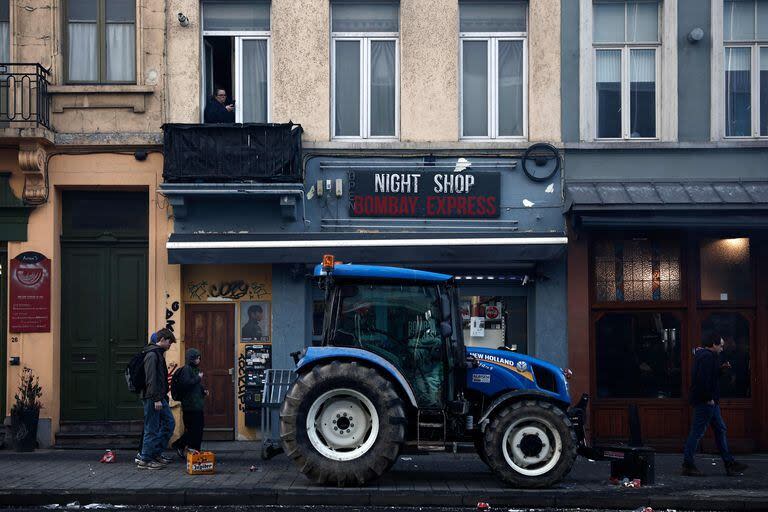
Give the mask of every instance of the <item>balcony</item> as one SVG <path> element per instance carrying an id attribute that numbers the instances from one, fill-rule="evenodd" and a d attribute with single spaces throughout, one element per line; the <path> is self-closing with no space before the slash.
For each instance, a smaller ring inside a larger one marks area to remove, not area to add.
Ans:
<path id="1" fill-rule="evenodd" d="M 50 129 L 50 98 L 48 89 L 50 72 L 39 64 L 23 63 L 0 63 L 0 128 L 7 130 L 8 128 L 21 130 L 26 129 L 43 128 Z"/>
<path id="2" fill-rule="evenodd" d="M 301 161 L 301 126 L 291 123 L 280 124 L 164 124 L 164 167 L 163 176 L 166 183 L 301 183 L 303 179 Z"/>

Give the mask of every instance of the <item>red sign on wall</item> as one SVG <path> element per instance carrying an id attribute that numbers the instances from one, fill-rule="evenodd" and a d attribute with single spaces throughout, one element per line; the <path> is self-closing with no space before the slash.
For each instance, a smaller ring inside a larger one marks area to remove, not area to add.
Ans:
<path id="1" fill-rule="evenodd" d="M 50 332 L 51 260 L 38 252 L 25 252 L 10 261 L 10 306 L 9 331 L 15 333 L 44 332 Z"/>

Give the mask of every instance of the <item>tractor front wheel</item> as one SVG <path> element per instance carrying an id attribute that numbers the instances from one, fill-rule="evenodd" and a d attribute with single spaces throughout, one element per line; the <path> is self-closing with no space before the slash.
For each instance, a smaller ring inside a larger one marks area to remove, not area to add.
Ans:
<path id="1" fill-rule="evenodd" d="M 380 476 L 395 463 L 404 439 L 406 422 L 403 405 L 392 384 L 374 369 L 351 362 L 335 362 L 319 365 L 299 376 L 287 394 L 280 413 L 281 438 L 286 454 L 294 460 L 303 474 L 316 483 L 342 486 L 363 485 Z"/>
<path id="2" fill-rule="evenodd" d="M 577 442 L 575 433 L 569 420 L 562 410 L 548 402 L 528 400 L 514 403 L 496 414 L 487 427 L 483 438 L 485 455 L 491 468 L 497 476 L 507 483 L 517 487 L 540 488 L 551 486 L 561 480 L 571 469 L 576 456 Z"/>

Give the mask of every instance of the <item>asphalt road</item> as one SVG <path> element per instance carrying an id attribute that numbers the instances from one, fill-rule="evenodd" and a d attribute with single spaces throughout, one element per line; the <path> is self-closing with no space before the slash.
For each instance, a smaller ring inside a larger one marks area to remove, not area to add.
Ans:
<path id="1" fill-rule="evenodd" d="M 167 512 L 478 512 L 478 509 L 472 508 L 416 507 L 409 508 L 393 507 L 337 507 L 315 506 L 294 507 L 284 506 L 252 506 L 248 507 L 234 506 L 176 507 L 159 507 L 155 506 L 139 507 L 100 505 L 96 504 L 85 507 L 73 504 L 67 505 L 62 504 L 58 506 L 52 505 L 47 507 L 33 508 L 0 508 L 1 511 L 35 512 L 50 512 L 54 511 L 67 512 L 85 512 L 89 510 L 96 510 L 110 512 L 148 512 L 152 511 Z M 644 509 L 525 509 L 503 508 L 491 508 L 489 512 L 640 512 Z M 668 509 L 657 509 L 652 512 L 674 512 Z M 688 511 L 692 512 L 708 512 L 706 511 Z"/>

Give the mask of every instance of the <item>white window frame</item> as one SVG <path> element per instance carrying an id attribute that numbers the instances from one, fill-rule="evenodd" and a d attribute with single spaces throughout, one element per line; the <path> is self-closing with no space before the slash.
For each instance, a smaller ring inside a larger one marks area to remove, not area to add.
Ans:
<path id="1" fill-rule="evenodd" d="M 475 32 L 461 32 L 459 41 L 460 61 L 459 79 L 460 83 L 459 104 L 459 131 L 461 139 L 470 141 L 474 140 L 485 141 L 493 139 L 498 140 L 527 140 L 528 136 L 528 32 L 491 32 L 487 33 Z M 498 101 L 498 83 L 499 79 L 498 56 L 498 42 L 521 41 L 523 48 L 522 60 L 523 76 L 523 102 L 522 106 L 523 130 L 522 135 L 512 136 L 499 136 Z M 464 135 L 463 113 L 464 101 L 464 54 L 463 50 L 465 41 L 486 41 L 488 50 L 487 75 L 488 88 L 487 95 L 488 99 L 487 112 L 487 136 L 470 136 Z"/>
<path id="2" fill-rule="evenodd" d="M 724 17 L 724 0 L 712 0 L 712 18 L 713 54 L 712 65 L 711 134 L 713 140 L 742 140 L 767 139 L 768 135 L 760 135 L 760 53 L 763 48 L 768 53 L 768 39 L 758 39 L 756 31 L 754 40 L 736 41 L 725 41 L 723 29 Z M 725 54 L 727 48 L 751 48 L 750 62 L 751 112 L 751 135 L 728 136 L 726 128 L 726 91 Z M 757 15 L 755 11 L 755 24 L 757 24 Z"/>
<path id="3" fill-rule="evenodd" d="M 266 123 L 271 122 L 271 68 L 272 64 L 271 53 L 271 41 L 269 36 L 260 35 L 262 36 L 235 36 L 235 81 L 234 88 L 237 92 L 232 95 L 237 94 L 244 89 L 243 84 L 243 73 L 242 69 L 243 63 L 243 51 L 242 53 L 243 42 L 248 40 L 253 41 L 266 41 L 267 65 L 266 64 L 267 82 L 267 94 Z M 243 123 L 243 109 L 236 107 L 243 103 L 237 103 L 235 109 L 235 123 Z"/>
<path id="4" fill-rule="evenodd" d="M 677 11 L 677 0 L 659 0 L 659 43 L 595 43 L 593 38 L 594 16 L 594 0 L 580 0 L 580 72 L 579 76 L 580 104 L 580 140 L 586 142 L 607 142 L 646 143 L 650 141 L 675 142 L 678 137 L 678 128 Z M 629 112 L 629 49 L 656 49 L 656 137 L 650 138 L 624 137 L 628 132 L 629 114 L 622 114 L 622 138 L 597 138 L 597 116 L 595 52 L 599 49 L 615 49 L 625 51 L 625 47 L 627 54 L 622 53 L 622 112 Z"/>
<path id="5" fill-rule="evenodd" d="M 400 134 L 400 53 L 399 32 L 332 32 L 331 41 L 331 103 L 330 107 L 331 119 L 331 134 L 333 140 L 372 140 L 376 141 L 387 140 L 399 140 Z M 395 91 L 394 134 L 373 136 L 370 132 L 371 105 L 370 100 L 371 78 L 370 56 L 371 42 L 383 42 L 393 41 L 395 45 Z M 336 128 L 336 45 L 336 41 L 358 41 L 360 46 L 360 69 L 361 73 L 360 82 L 360 103 L 359 108 L 360 114 L 359 131 L 358 135 L 336 135 Z"/>

